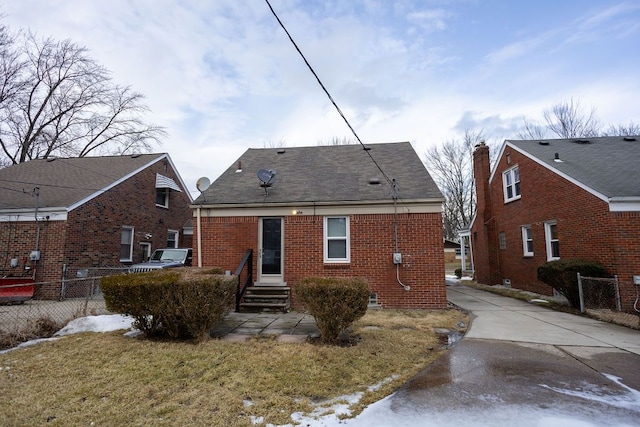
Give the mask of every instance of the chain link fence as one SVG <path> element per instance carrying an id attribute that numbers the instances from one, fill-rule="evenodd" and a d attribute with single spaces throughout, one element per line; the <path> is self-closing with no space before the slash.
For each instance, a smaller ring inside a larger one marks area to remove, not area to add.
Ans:
<path id="1" fill-rule="evenodd" d="M 578 288 L 580 299 L 580 308 L 582 312 L 589 310 L 607 310 L 621 312 L 621 304 L 619 290 L 618 280 L 617 276 L 610 278 L 605 278 L 589 277 L 581 276 L 578 272 L 577 276 L 578 280 Z"/>
<path id="2" fill-rule="evenodd" d="M 111 314 L 106 308 L 100 289 L 100 277 L 128 272 L 127 267 L 103 267 L 96 268 L 64 269 L 62 277 L 59 281 L 36 283 L 23 283 L 4 285 L 0 297 L 0 349 L 11 347 L 27 340 L 51 336 L 73 319 L 93 315 Z M 58 300 L 35 299 L 32 297 L 44 293 L 40 291 L 53 288 L 60 289 L 60 296 Z"/>

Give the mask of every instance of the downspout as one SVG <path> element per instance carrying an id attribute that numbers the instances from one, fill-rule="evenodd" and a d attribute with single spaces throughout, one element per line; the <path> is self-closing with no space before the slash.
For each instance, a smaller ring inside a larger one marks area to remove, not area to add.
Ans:
<path id="1" fill-rule="evenodd" d="M 201 234 L 201 209 L 200 205 L 197 209 L 197 239 L 198 261 L 198 267 L 201 268 L 202 266 L 202 255 Z"/>
<path id="2" fill-rule="evenodd" d="M 39 199 L 39 187 L 35 187 L 33 191 L 36 199 L 35 212 L 35 219 L 37 227 L 35 250 L 38 251 L 39 247 L 40 227 L 39 221 L 38 221 Z"/>

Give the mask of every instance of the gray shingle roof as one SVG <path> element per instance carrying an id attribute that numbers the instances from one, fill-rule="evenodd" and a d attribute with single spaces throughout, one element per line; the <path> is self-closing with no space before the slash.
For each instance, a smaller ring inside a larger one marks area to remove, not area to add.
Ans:
<path id="1" fill-rule="evenodd" d="M 313 202 L 320 203 L 343 202 L 368 202 L 391 201 L 391 187 L 361 145 L 348 145 L 249 149 L 197 198 L 194 204 L 247 204 Z M 442 195 L 409 142 L 396 143 L 368 144 L 369 152 L 389 179 L 395 179 L 399 188 L 399 197 L 406 200 L 442 199 Z M 266 195 L 256 174 L 259 169 L 276 170 L 275 181 Z M 380 179 L 380 185 L 371 185 L 370 180 L 374 178 Z M 243 172 L 236 172 L 239 162 Z"/>
<path id="2" fill-rule="evenodd" d="M 165 156 L 165 154 L 144 154 L 136 156 L 116 156 L 69 158 L 60 158 L 45 160 L 34 160 L 0 169 L 0 210 L 9 209 L 34 209 L 35 201 L 31 194 L 35 186 L 39 187 L 39 208 L 56 207 L 69 207 L 99 191 L 139 169 Z"/>
<path id="3" fill-rule="evenodd" d="M 525 141 L 507 140 L 506 143 L 528 153 L 542 163 L 570 177 L 609 198 L 624 197 L 640 197 L 640 136 L 636 137 L 607 137 L 572 139 L 531 140 Z M 553 161 L 556 152 L 561 162 Z"/>

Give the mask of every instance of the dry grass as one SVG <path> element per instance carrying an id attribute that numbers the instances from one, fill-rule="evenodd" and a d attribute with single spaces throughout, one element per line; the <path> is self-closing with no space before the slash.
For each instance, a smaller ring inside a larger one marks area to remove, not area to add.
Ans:
<path id="1" fill-rule="evenodd" d="M 257 338 L 245 343 L 210 340 L 200 344 L 152 341 L 125 337 L 122 332 L 78 334 L 0 355 L 0 417 L 6 425 L 172 425 L 250 426 L 254 417 L 263 417 L 263 423 L 281 424 L 292 423 L 290 414 L 300 411 L 308 413 L 330 399 L 358 392 L 363 393 L 362 400 L 352 408 L 354 416 L 366 405 L 390 393 L 440 355 L 443 350 L 434 328 L 459 329 L 458 322 L 468 323 L 467 316 L 457 310 L 437 311 L 411 311 L 371 310 L 355 324 L 352 333 L 357 345 L 345 347 L 310 344 L 289 344 Z M 377 391 L 368 391 L 368 387 L 386 381 Z"/>

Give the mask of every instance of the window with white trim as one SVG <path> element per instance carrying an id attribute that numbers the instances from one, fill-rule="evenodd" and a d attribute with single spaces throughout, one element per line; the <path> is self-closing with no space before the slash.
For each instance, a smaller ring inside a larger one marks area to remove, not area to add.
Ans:
<path id="1" fill-rule="evenodd" d="M 560 259 L 559 244 L 557 225 L 557 222 L 546 222 L 545 225 L 545 237 L 547 253 L 547 261 L 550 261 Z"/>
<path id="2" fill-rule="evenodd" d="M 123 225 L 121 235 L 120 258 L 120 262 L 133 262 L 133 245 L 134 227 L 124 226 Z"/>
<path id="3" fill-rule="evenodd" d="M 169 192 L 170 192 L 169 188 L 156 188 L 156 197 L 155 202 L 156 206 L 161 207 L 168 208 L 169 206 Z"/>
<path id="4" fill-rule="evenodd" d="M 178 240 L 179 232 L 175 230 L 168 230 L 167 235 L 167 248 L 178 248 Z"/>
<path id="5" fill-rule="evenodd" d="M 503 183 L 504 201 L 505 203 L 521 198 L 520 187 L 520 181 L 519 170 L 518 166 L 516 166 L 503 172 Z"/>
<path id="6" fill-rule="evenodd" d="M 349 224 L 349 217 L 345 216 L 335 217 L 324 217 L 324 262 L 331 263 L 336 262 L 350 262 L 350 247 Z"/>
<path id="7" fill-rule="evenodd" d="M 523 253 L 524 257 L 530 257 L 534 256 L 533 245 L 533 239 L 532 230 L 531 226 L 523 226 L 522 229 Z"/>

